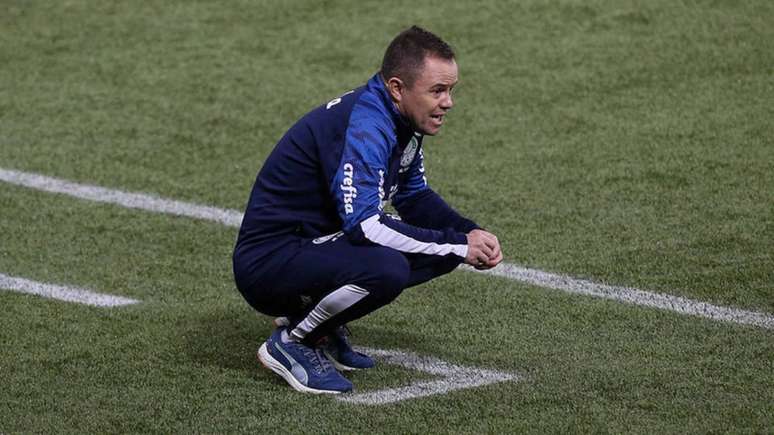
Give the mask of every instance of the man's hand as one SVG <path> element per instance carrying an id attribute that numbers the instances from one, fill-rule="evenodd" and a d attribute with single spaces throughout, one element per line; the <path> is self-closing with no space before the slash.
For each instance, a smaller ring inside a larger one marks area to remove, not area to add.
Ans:
<path id="1" fill-rule="evenodd" d="M 491 269 L 501 262 L 503 258 L 499 242 L 496 236 L 484 230 L 476 229 L 467 234 L 468 248 L 467 256 L 465 262 L 480 270 Z"/>

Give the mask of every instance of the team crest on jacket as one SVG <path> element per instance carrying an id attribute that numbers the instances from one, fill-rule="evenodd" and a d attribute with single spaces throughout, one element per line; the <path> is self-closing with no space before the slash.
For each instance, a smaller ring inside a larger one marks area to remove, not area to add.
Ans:
<path id="1" fill-rule="evenodd" d="M 401 168 L 401 172 L 406 170 L 413 160 L 417 152 L 419 146 L 418 141 L 416 136 L 413 136 L 406 147 L 402 155 L 400 163 Z"/>

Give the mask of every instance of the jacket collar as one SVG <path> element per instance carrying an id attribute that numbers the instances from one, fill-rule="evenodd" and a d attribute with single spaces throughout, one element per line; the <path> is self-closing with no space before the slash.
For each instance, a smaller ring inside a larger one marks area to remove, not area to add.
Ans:
<path id="1" fill-rule="evenodd" d="M 393 101 L 387 89 L 381 74 L 377 72 L 368 82 L 368 86 L 373 89 L 379 97 L 383 105 L 390 115 L 397 129 L 398 136 L 402 136 L 408 134 L 413 135 L 414 131 L 407 119 L 399 112 L 397 107 Z"/>

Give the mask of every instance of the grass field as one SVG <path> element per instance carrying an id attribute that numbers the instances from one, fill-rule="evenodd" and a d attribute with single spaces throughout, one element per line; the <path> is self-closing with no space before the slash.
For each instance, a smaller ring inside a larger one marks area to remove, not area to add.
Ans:
<path id="1" fill-rule="evenodd" d="M 365 82 L 378 68 L 384 48 L 398 31 L 416 22 L 436 32 L 456 46 L 461 77 L 452 114 L 440 135 L 425 142 L 429 183 L 457 208 L 499 236 L 507 263 L 772 315 L 774 308 L 774 4 L 768 0 L 620 0 L 495 2 L 217 1 L 0 1 L 0 6 L 0 169 L 25 171 L 82 183 L 241 211 L 258 168 L 278 138 L 302 113 Z M 358 405 L 299 394 L 255 362 L 254 351 L 271 331 L 269 319 L 253 313 L 234 288 L 229 261 L 237 229 L 212 222 L 102 204 L 0 182 L 0 274 L 135 298 L 140 304 L 103 309 L 0 290 L 0 433 L 256 432 L 275 433 L 583 433 L 774 433 L 774 331 L 565 293 L 502 278 L 459 271 L 405 293 L 393 304 L 352 325 L 356 344 L 428 355 L 454 364 L 519 374 L 520 379 L 379 406 Z M 374 391 L 428 379 L 428 374 L 382 363 L 377 369 L 350 376 L 359 392 Z"/>

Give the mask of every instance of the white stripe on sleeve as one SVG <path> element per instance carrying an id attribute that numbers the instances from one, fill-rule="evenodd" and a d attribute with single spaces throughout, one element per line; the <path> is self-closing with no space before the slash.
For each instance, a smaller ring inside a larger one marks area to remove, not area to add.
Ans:
<path id="1" fill-rule="evenodd" d="M 390 247 L 402 252 L 427 254 L 432 255 L 441 255 L 454 254 L 465 259 L 468 249 L 467 245 L 447 244 L 441 244 L 433 242 L 425 242 L 414 239 L 391 228 L 383 224 L 379 220 L 379 214 L 377 214 L 361 222 L 360 226 L 366 238 L 375 243 L 385 246 Z"/>

